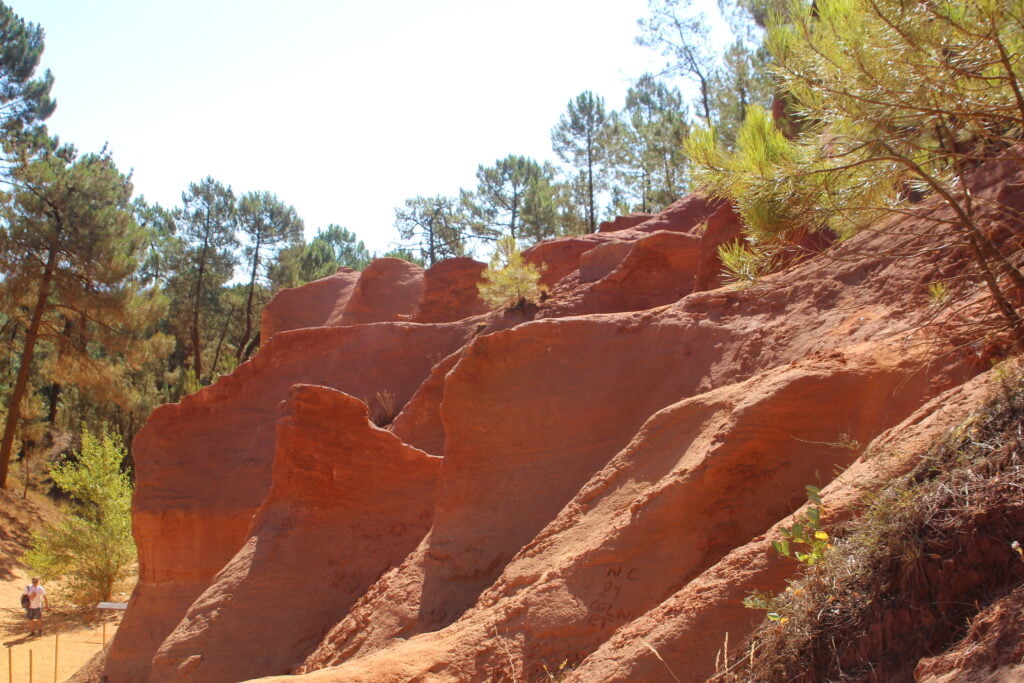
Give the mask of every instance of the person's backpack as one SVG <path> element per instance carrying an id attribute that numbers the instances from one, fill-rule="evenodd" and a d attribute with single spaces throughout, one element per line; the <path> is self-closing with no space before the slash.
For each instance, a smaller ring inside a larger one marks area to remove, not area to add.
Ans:
<path id="1" fill-rule="evenodd" d="M 28 608 L 30 604 L 30 599 L 27 592 L 21 595 L 21 604 L 22 608 Z"/>

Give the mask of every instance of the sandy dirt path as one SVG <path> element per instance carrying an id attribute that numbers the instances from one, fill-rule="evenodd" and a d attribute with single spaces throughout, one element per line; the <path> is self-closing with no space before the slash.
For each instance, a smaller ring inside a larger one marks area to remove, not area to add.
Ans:
<path id="1" fill-rule="evenodd" d="M 64 680 L 73 674 L 102 647 L 105 623 L 106 640 L 111 640 L 120 620 L 121 612 L 106 612 L 102 618 L 94 612 L 78 610 L 62 604 L 50 594 L 51 610 L 44 610 L 44 635 L 30 637 L 24 611 L 19 606 L 20 593 L 30 581 L 22 567 L 14 566 L 3 573 L 8 575 L 0 584 L 0 641 L 4 646 L 4 651 L 0 653 L 0 683 L 45 683 Z M 55 647 L 57 656 L 56 678 L 54 673 Z"/>

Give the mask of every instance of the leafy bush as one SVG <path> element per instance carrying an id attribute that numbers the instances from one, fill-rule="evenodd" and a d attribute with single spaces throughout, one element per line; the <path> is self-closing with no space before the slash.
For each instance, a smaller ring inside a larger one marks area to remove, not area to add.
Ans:
<path id="1" fill-rule="evenodd" d="M 65 597 L 78 606 L 91 606 L 97 602 L 110 600 L 121 583 L 128 578 L 136 556 L 131 531 L 130 511 L 132 487 L 129 477 L 121 468 L 126 455 L 121 437 L 104 429 L 97 435 L 83 427 L 81 451 L 51 468 L 51 476 L 56 485 L 71 497 L 72 505 L 59 523 L 46 525 L 34 534 L 30 549 L 21 559 L 44 580 L 63 579 Z"/>

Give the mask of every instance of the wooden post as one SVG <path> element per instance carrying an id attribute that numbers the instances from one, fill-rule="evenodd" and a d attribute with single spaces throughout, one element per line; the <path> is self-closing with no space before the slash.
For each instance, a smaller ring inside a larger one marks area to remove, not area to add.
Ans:
<path id="1" fill-rule="evenodd" d="M 106 625 L 105 620 L 102 624 L 102 646 L 105 646 L 106 638 Z"/>
<path id="2" fill-rule="evenodd" d="M 7 646 L 8 654 L 8 663 L 9 679 L 9 683 L 13 683 L 13 675 L 12 652 L 12 646 Z"/>
<path id="3" fill-rule="evenodd" d="M 54 683 L 57 683 L 58 679 L 58 663 L 59 659 L 58 655 L 59 651 L 59 634 L 55 634 L 55 640 L 54 663 L 54 674 L 53 679 Z"/>
<path id="4" fill-rule="evenodd" d="M 29 683 L 33 683 L 33 652 L 30 648 L 29 653 Z"/>

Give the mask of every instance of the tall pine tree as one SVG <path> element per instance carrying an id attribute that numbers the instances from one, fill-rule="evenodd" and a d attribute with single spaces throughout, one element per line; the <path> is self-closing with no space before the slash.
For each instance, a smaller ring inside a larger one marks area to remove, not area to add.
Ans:
<path id="1" fill-rule="evenodd" d="M 596 195 L 605 188 L 613 128 L 605 111 L 604 99 L 587 90 L 569 102 L 566 111 L 551 132 L 553 149 L 562 161 L 572 165 L 580 172 L 584 180 L 586 193 L 585 216 L 589 232 L 597 232 Z"/>
<path id="2" fill-rule="evenodd" d="M 5 427 L 0 443 L 0 487 L 5 483 L 14 440 L 38 342 L 46 338 L 66 337 L 69 322 L 77 327 L 72 338 L 80 342 L 65 346 L 69 358 L 89 363 L 88 348 L 83 335 L 113 331 L 126 315 L 132 291 L 128 285 L 137 267 L 144 244 L 143 236 L 133 217 L 130 203 L 131 185 L 105 154 L 78 157 L 73 149 L 67 146 L 23 159 L 11 170 L 13 188 L 3 208 L 5 221 L 0 234 L 0 271 L 6 288 L 24 293 L 28 314 L 14 387 L 8 396 Z"/>
<path id="3" fill-rule="evenodd" d="M 192 183 L 182 196 L 183 206 L 177 213 L 178 233 L 185 242 L 183 261 L 178 271 L 180 277 L 186 281 L 189 292 L 188 312 L 192 362 L 192 369 L 197 380 L 203 380 L 203 359 L 204 337 L 202 324 L 204 315 L 214 304 L 220 287 L 230 279 L 236 260 L 234 249 L 238 244 L 235 236 L 236 216 L 235 198 L 231 190 L 210 176 L 197 183 Z"/>

